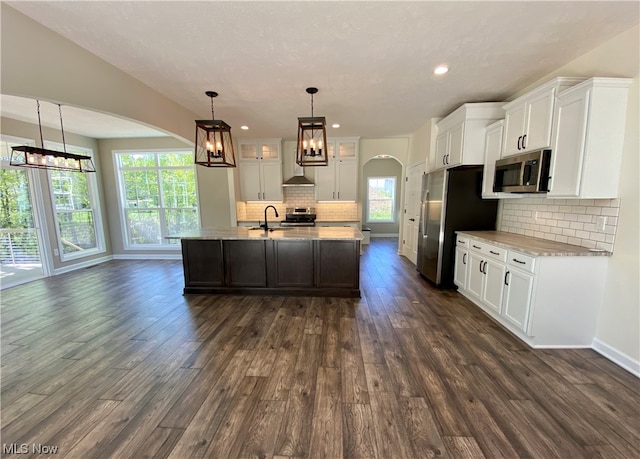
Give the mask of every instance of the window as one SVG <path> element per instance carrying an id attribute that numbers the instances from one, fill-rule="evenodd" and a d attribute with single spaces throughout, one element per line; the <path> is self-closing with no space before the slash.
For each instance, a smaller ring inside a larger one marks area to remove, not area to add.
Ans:
<path id="1" fill-rule="evenodd" d="M 151 248 L 177 248 L 178 241 L 165 239 L 168 235 L 200 228 L 194 164 L 191 150 L 183 151 L 151 152 L 116 152 L 116 164 L 120 185 L 120 201 L 123 213 L 125 247 L 130 249 Z"/>
<path id="2" fill-rule="evenodd" d="M 54 218 L 57 234 L 58 246 L 61 262 L 90 255 L 104 251 L 104 238 L 102 230 L 101 217 L 98 195 L 96 174 L 57 170 L 48 170 L 50 190 L 53 204 Z M 70 145 L 66 145 L 67 152 L 93 157 L 93 150 Z M 45 148 L 58 151 L 63 151 L 63 145 L 45 141 Z"/>
<path id="3" fill-rule="evenodd" d="M 368 222 L 395 222 L 395 199 L 396 177 L 369 177 L 367 184 L 367 208 Z"/>

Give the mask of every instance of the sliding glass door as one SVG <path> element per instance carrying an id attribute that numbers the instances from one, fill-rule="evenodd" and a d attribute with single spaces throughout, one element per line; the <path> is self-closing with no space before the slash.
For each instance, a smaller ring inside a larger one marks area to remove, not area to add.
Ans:
<path id="1" fill-rule="evenodd" d="M 40 278 L 46 274 L 42 259 L 42 238 L 38 221 L 38 213 L 35 207 L 33 170 L 9 167 L 7 153 L 10 155 L 10 147 L 12 143 L 2 139 L 0 143 L 1 152 L 0 167 L 0 285 L 2 289 Z"/>

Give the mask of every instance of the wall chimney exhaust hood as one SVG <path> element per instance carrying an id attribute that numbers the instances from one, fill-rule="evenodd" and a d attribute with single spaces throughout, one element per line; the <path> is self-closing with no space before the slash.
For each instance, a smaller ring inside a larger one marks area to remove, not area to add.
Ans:
<path id="1" fill-rule="evenodd" d="M 301 186 L 312 187 L 316 185 L 304 175 L 304 168 L 295 163 L 294 168 L 294 175 L 290 178 L 283 182 L 282 186 L 284 187 L 297 186 Z"/>

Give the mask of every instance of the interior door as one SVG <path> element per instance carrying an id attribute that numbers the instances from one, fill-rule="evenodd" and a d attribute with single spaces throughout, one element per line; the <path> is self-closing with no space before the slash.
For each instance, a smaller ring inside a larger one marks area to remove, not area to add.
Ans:
<path id="1" fill-rule="evenodd" d="M 420 216 L 420 202 L 421 182 L 424 171 L 424 163 L 419 163 L 408 168 L 406 184 L 403 226 L 403 241 L 402 252 L 405 257 L 415 264 L 417 263 L 418 237 L 418 231 Z"/>

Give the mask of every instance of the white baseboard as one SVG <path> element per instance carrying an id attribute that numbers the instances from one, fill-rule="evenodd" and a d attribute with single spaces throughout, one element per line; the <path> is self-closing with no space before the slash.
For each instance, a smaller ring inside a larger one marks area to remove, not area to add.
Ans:
<path id="1" fill-rule="evenodd" d="M 596 338 L 593 341 L 592 348 L 599 353 L 616 364 L 638 377 L 640 377 L 640 361 L 635 360 L 629 356 Z"/>
<path id="2" fill-rule="evenodd" d="M 106 256 L 104 257 L 98 258 L 85 261 L 71 265 L 59 268 L 53 269 L 53 275 L 57 275 L 69 272 L 103 263 L 111 260 L 115 257 L 111 256 Z"/>
<path id="3" fill-rule="evenodd" d="M 160 260 L 164 259 L 169 260 L 181 260 L 182 256 L 181 252 L 174 254 L 121 254 L 113 255 L 113 258 L 119 260 L 140 260 L 149 259 Z"/>
<path id="4" fill-rule="evenodd" d="M 377 233 L 371 232 L 370 238 L 371 236 L 371 238 L 396 237 L 396 238 L 400 235 L 397 233 Z"/>

